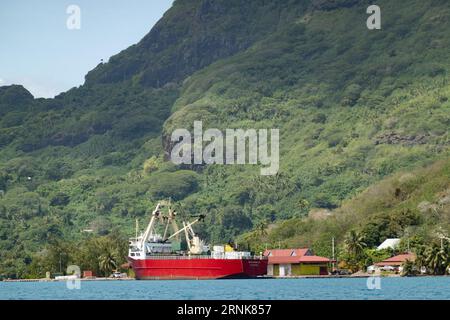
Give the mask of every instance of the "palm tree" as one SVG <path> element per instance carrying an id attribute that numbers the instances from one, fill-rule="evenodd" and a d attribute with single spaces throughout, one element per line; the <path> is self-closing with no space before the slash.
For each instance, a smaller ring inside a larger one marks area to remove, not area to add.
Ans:
<path id="1" fill-rule="evenodd" d="M 351 255 L 356 258 L 361 257 L 365 247 L 367 246 L 365 242 L 363 241 L 363 237 L 354 230 L 351 230 L 346 239 L 345 238 L 345 243 L 347 250 L 347 252 Z"/>
<path id="2" fill-rule="evenodd" d="M 436 274 L 440 275 L 445 273 L 448 265 L 448 258 L 449 258 L 447 253 L 446 250 L 439 245 L 435 243 L 430 247 L 429 247 L 426 253 L 426 259 L 425 261 L 428 268 L 429 266 L 430 270 L 432 270 L 434 274 Z"/>
<path id="3" fill-rule="evenodd" d="M 348 256 L 348 260 L 347 263 L 352 271 L 357 271 L 361 266 L 361 262 L 363 259 L 364 253 L 364 249 L 367 245 L 363 240 L 362 236 L 355 231 L 356 230 L 351 230 L 344 242 L 345 244 Z"/>
<path id="4" fill-rule="evenodd" d="M 415 265 L 414 262 L 410 261 L 411 260 L 407 260 L 403 263 L 402 267 L 402 271 L 401 275 L 404 276 L 408 276 L 415 275 L 416 273 Z"/>
<path id="5" fill-rule="evenodd" d="M 99 267 L 105 276 L 109 275 L 112 271 L 117 269 L 117 261 L 118 261 L 117 257 L 117 253 L 112 250 L 108 250 L 102 254 L 99 258 Z"/>
<path id="6" fill-rule="evenodd" d="M 416 266 L 420 269 L 423 267 L 426 267 L 426 260 L 427 256 L 426 247 L 423 245 L 419 245 L 421 246 L 416 247 L 415 251 L 416 255 L 416 259 L 415 262 Z"/>

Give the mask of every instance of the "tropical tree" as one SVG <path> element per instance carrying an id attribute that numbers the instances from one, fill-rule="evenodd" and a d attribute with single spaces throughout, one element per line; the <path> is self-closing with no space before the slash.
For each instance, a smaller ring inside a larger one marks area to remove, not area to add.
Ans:
<path id="1" fill-rule="evenodd" d="M 118 253 L 113 250 L 109 250 L 100 255 L 99 260 L 99 266 L 100 270 L 105 276 L 109 275 L 112 271 L 117 269 L 118 263 Z"/>
<path id="2" fill-rule="evenodd" d="M 114 270 L 118 269 L 123 262 L 126 255 L 127 247 L 127 242 L 118 234 L 113 231 L 110 235 L 93 239 L 90 244 L 88 256 L 92 258 L 93 256 L 98 257 L 93 261 L 96 261 L 98 270 L 102 275 L 108 276 Z"/>
<path id="3" fill-rule="evenodd" d="M 361 257 L 364 251 L 364 249 L 367 245 L 364 241 L 363 237 L 354 230 L 351 230 L 345 240 L 345 245 L 348 253 L 354 256 L 355 257 Z"/>
<path id="4" fill-rule="evenodd" d="M 365 261 L 365 257 L 364 250 L 367 246 L 364 241 L 363 237 L 354 230 L 351 230 L 347 236 L 344 242 L 345 243 L 346 255 L 345 260 L 352 271 L 356 271 L 361 268 Z"/>
<path id="5" fill-rule="evenodd" d="M 262 221 L 258 223 L 255 230 L 258 236 L 262 238 L 267 236 L 267 222 L 263 221 Z"/>
<path id="6" fill-rule="evenodd" d="M 403 263 L 402 267 L 402 271 L 401 275 L 404 276 L 411 276 L 416 274 L 417 272 L 416 266 L 414 262 L 409 260 L 407 260 Z"/>
<path id="7" fill-rule="evenodd" d="M 427 261 L 426 263 L 427 257 L 427 247 L 423 245 L 419 245 L 421 246 L 416 247 L 415 251 L 416 257 L 415 264 L 418 268 L 420 271 L 424 266 L 426 269 L 427 265 Z"/>
<path id="8" fill-rule="evenodd" d="M 302 210 L 303 210 L 307 209 L 310 205 L 310 203 L 305 199 L 301 199 L 298 203 L 298 207 Z"/>
<path id="9" fill-rule="evenodd" d="M 436 243 L 433 243 L 428 249 L 426 253 L 426 266 L 434 273 L 432 274 L 441 275 L 445 273 L 449 262 L 449 258 L 447 250 L 443 247 Z"/>

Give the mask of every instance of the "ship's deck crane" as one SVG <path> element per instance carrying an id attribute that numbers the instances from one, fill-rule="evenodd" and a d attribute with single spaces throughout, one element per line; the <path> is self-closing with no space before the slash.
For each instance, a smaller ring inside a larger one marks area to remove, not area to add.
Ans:
<path id="1" fill-rule="evenodd" d="M 150 242 L 159 242 L 164 243 L 175 237 L 179 242 L 179 235 L 184 231 L 186 240 L 190 253 L 195 254 L 200 254 L 207 250 L 203 242 L 195 233 L 192 226 L 198 222 L 204 219 L 205 215 L 200 215 L 193 221 L 189 223 L 183 222 L 183 228 L 179 230 L 176 220 L 176 212 L 171 209 L 170 202 L 168 204 L 164 201 L 157 204 L 156 208 L 153 210 L 150 221 L 143 235 L 138 239 L 138 246 L 141 250 L 145 250 L 145 243 Z M 158 222 L 164 224 L 165 224 L 164 233 L 162 237 L 156 232 L 156 226 Z M 166 216 L 162 212 L 162 208 L 166 206 L 168 207 L 168 212 Z M 168 232 L 170 225 L 174 233 L 168 236 Z"/>
<path id="2" fill-rule="evenodd" d="M 140 246 L 142 250 L 144 245 L 149 239 L 150 237 L 151 236 L 155 234 L 154 229 L 156 221 L 159 217 L 160 213 L 161 204 L 159 202 L 152 213 L 152 215 L 150 221 L 144 233 L 140 242 Z"/>
<path id="3" fill-rule="evenodd" d="M 193 221 L 189 223 L 183 222 L 183 228 L 179 230 L 164 240 L 165 241 L 167 241 L 183 232 L 185 233 L 186 241 L 188 246 L 189 252 L 189 253 L 194 254 L 200 254 L 204 252 L 206 247 L 205 246 L 203 242 L 195 233 L 192 228 L 193 225 L 200 221 L 204 219 L 204 215 L 200 215 L 198 218 Z"/>
<path id="4" fill-rule="evenodd" d="M 158 203 L 152 214 L 150 221 L 140 241 L 140 248 L 143 248 L 144 244 L 149 240 L 156 241 L 160 241 L 167 238 L 167 235 L 170 224 L 171 225 L 174 233 L 177 233 L 179 229 L 175 221 L 176 213 L 171 207 L 170 203 L 163 201 Z M 159 239 L 156 239 L 157 234 L 156 229 L 157 222 L 164 224 L 165 222 L 165 230 L 162 239 L 159 235 Z M 168 206 L 168 212 L 166 216 L 162 212 L 162 208 Z"/>

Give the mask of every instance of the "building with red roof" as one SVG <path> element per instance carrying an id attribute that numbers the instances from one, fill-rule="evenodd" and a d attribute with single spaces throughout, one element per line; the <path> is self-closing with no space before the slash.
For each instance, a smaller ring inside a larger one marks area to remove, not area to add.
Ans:
<path id="1" fill-rule="evenodd" d="M 397 267 L 397 268 L 403 265 L 407 260 L 413 262 L 416 258 L 415 254 L 411 253 L 405 253 L 403 254 L 397 255 L 393 257 L 387 259 L 375 264 L 375 266 L 379 267 L 383 267 L 388 266 Z"/>
<path id="2" fill-rule="evenodd" d="M 328 269 L 329 265 L 332 261 L 327 258 L 313 255 L 312 251 L 307 248 L 301 248 L 299 249 L 271 249 L 265 250 L 264 255 L 268 257 L 268 275 L 284 277 L 289 276 L 314 275 L 328 275 Z"/>

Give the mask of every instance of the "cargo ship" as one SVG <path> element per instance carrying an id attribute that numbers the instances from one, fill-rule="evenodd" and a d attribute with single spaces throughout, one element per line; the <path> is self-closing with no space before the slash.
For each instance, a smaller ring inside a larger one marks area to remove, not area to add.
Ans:
<path id="1" fill-rule="evenodd" d="M 129 239 L 129 246 L 128 261 L 135 274 L 136 279 L 140 280 L 161 279 L 218 279 L 241 278 L 253 278 L 265 275 L 267 271 L 268 258 L 261 255 L 255 256 L 246 251 L 238 251 L 231 245 L 216 245 L 211 248 L 202 241 L 194 231 L 193 226 L 205 217 L 201 215 L 191 222 L 182 222 L 182 228 L 178 227 L 176 220 L 176 212 L 165 202 L 159 202 L 153 212 L 150 221 L 144 232 L 137 236 L 138 229 L 136 225 L 136 237 Z M 168 234 L 170 229 L 172 233 Z"/>

